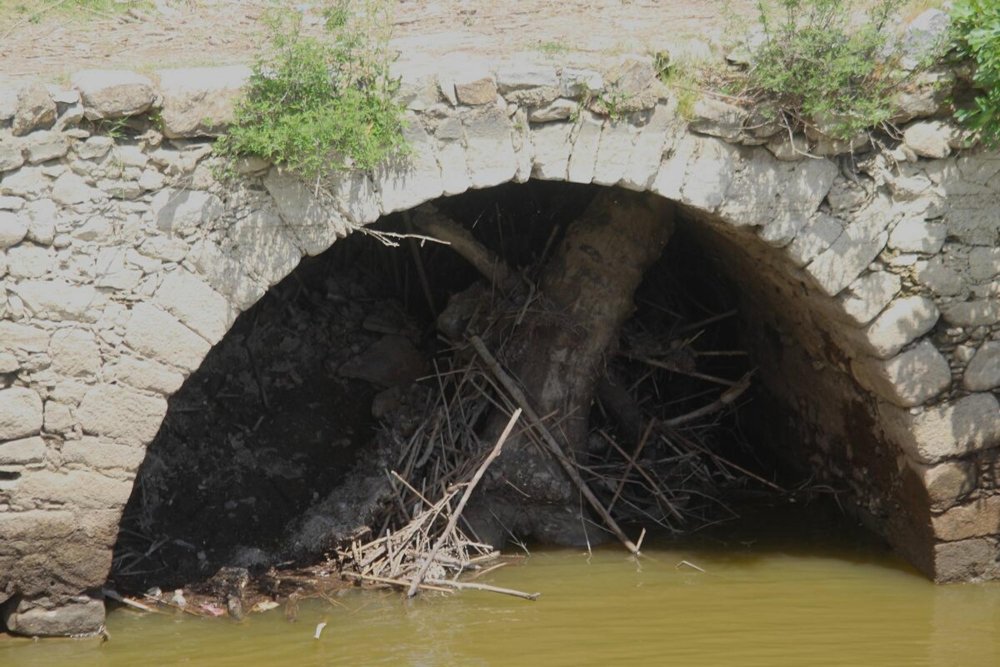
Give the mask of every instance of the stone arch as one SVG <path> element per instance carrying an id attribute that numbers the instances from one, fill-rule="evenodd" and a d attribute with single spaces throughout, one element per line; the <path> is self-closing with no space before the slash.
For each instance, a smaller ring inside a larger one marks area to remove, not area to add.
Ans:
<path id="1" fill-rule="evenodd" d="M 842 169 L 839 157 L 804 157 L 782 147 L 781 139 L 750 137 L 707 116 L 690 123 L 679 115 L 676 100 L 661 90 L 622 119 L 609 119 L 573 105 L 576 82 L 602 76 L 585 70 L 507 63 L 491 68 L 439 66 L 405 73 L 403 93 L 410 107 L 407 136 L 414 150 L 407 161 L 369 174 L 349 171 L 321 190 L 267 165 L 247 161 L 238 181 L 220 185 L 212 176 L 204 152 L 121 145 L 44 130 L 21 153 L 22 163 L 39 142 L 56 142 L 59 169 L 18 164 L 4 169 L 0 193 L 22 205 L 4 216 L 8 304 L 0 328 L 8 381 L 0 394 L 0 477 L 0 601 L 16 596 L 22 603 L 9 610 L 11 628 L 28 628 L 49 607 L 95 607 L 72 596 L 98 591 L 107 573 L 118 522 L 137 468 L 166 411 L 166 401 L 244 311 L 307 256 L 319 254 L 339 239 L 387 214 L 468 190 L 536 178 L 650 191 L 681 205 L 746 279 L 747 295 L 774 316 L 769 324 L 799 346 L 784 362 L 844 401 L 809 401 L 772 379 L 774 390 L 810 427 L 807 437 L 843 441 L 864 454 L 852 476 L 882 532 L 922 569 L 941 579 L 1000 576 L 993 556 L 1000 527 L 1000 499 L 983 490 L 985 505 L 960 502 L 992 484 L 980 469 L 1000 440 L 997 385 L 967 374 L 973 360 L 959 346 L 994 355 L 1000 319 L 995 246 L 1000 232 L 995 213 L 1000 159 L 978 150 L 956 157 L 891 164 L 876 156 L 863 173 Z M 134 205 L 66 166 L 111 154 L 124 187 L 151 169 L 161 176 Z M 48 208 L 73 211 L 61 249 L 38 223 Z M 74 252 L 93 264 L 90 270 L 72 266 Z M 830 436 L 815 430 L 823 422 L 838 424 Z M 781 350 L 761 350 L 776 361 Z M 165 110 L 174 99 L 164 90 Z"/>

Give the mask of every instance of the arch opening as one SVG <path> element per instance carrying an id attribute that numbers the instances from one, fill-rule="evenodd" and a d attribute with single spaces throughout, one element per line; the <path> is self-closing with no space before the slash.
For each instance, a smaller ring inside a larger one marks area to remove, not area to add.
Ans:
<path id="1" fill-rule="evenodd" d="M 371 236 L 356 234 L 302 264 L 241 317 L 171 401 L 165 424 L 148 451 L 122 522 L 111 578 L 124 590 L 173 587 L 207 579 L 224 567 L 257 569 L 314 558 L 363 523 L 376 532 L 386 529 L 386 515 L 372 509 L 384 500 L 372 479 L 387 480 L 385 449 L 433 427 L 427 420 L 443 377 L 462 369 L 472 353 L 443 338 L 439 323 L 449 301 L 483 283 L 482 276 L 451 248 L 409 239 L 389 250 Z M 807 302 L 794 283 L 759 271 L 767 248 L 679 207 L 674 233 L 635 291 L 635 306 L 602 361 L 602 371 L 620 391 L 597 395 L 587 419 L 587 439 L 576 449 L 586 481 L 629 531 L 643 527 L 679 533 L 738 515 L 747 500 L 836 497 L 841 489 L 816 474 L 850 479 L 849 463 L 836 444 L 840 431 L 817 437 L 822 408 L 802 419 L 810 375 L 789 378 L 789 370 L 821 363 L 793 337 L 801 330 L 799 301 Z M 477 242 L 533 281 L 602 187 L 532 181 L 465 193 L 436 201 L 437 210 L 472 231 Z M 378 230 L 411 232 L 417 211 L 384 217 Z M 592 514 L 584 511 L 588 538 L 600 542 L 603 532 Z M 495 303 L 495 297 L 480 288 L 476 304 Z M 481 414 L 469 421 L 480 430 L 488 420 Z M 535 302 L 525 296 L 518 303 L 526 312 Z M 558 416 L 543 415 L 549 424 L 559 425 Z"/>

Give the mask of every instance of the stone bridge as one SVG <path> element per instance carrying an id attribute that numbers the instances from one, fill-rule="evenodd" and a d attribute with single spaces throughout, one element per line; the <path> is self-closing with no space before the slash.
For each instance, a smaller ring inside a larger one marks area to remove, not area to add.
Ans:
<path id="1" fill-rule="evenodd" d="M 774 426 L 802 446 L 797 458 L 846 492 L 855 510 L 919 569 L 940 582 L 1000 578 L 1000 462 L 1000 153 L 962 147 L 962 134 L 939 119 L 939 92 L 930 84 L 900 102 L 901 138 L 878 153 L 819 136 L 792 136 L 709 96 L 684 113 L 647 61 L 626 59 L 602 72 L 528 59 L 481 62 L 398 62 L 412 153 L 405 164 L 368 173 L 344 173 L 322 192 L 256 159 L 242 161 L 236 182 L 218 182 L 211 145 L 248 73 L 243 67 L 158 72 L 148 77 L 129 72 L 79 72 L 67 87 L 25 83 L 0 91 L 0 596 L 8 629 L 28 635 L 92 632 L 104 621 L 101 595 L 124 506 L 145 453 L 167 411 L 168 400 L 243 312 L 307 257 L 386 214 L 474 188 L 541 179 L 645 190 L 674 201 L 742 290 L 741 322 L 763 384 L 788 421 Z M 601 116 L 579 104 L 582 90 L 613 91 L 628 102 L 620 119 Z M 149 126 L 142 134 L 101 134 L 93 120 L 124 118 Z"/>

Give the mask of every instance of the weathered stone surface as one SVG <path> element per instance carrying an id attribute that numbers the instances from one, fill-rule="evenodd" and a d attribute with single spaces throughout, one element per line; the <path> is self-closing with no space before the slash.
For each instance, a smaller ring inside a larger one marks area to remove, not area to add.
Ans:
<path id="1" fill-rule="evenodd" d="M 405 161 L 384 165 L 376 171 L 376 186 L 381 194 L 381 209 L 384 214 L 410 209 L 422 203 L 439 197 L 443 192 L 440 169 L 435 153 L 433 140 L 415 119 L 408 124 L 403 133 L 411 149 L 411 153 Z"/>
<path id="2" fill-rule="evenodd" d="M 945 359 L 932 343 L 925 340 L 909 350 L 887 360 L 880 360 L 868 357 L 859 357 L 851 362 L 851 372 L 861 385 L 893 403 L 903 407 L 917 406 L 934 397 L 950 385 L 951 379 L 950 367 Z"/>
<path id="3" fill-rule="evenodd" d="M 19 466 L 42 463 L 45 457 L 46 447 L 45 441 L 39 436 L 4 442 L 0 442 L 0 466 L 18 465 Z"/>
<path id="4" fill-rule="evenodd" d="M 466 161 L 465 150 L 460 141 L 456 140 L 448 140 L 439 143 L 437 153 L 438 165 L 441 171 L 442 190 L 444 195 L 452 195 L 464 192 L 471 187 Z"/>
<path id="5" fill-rule="evenodd" d="M 72 377 L 87 376 L 96 376 L 100 369 L 102 364 L 100 352 L 95 336 L 89 331 L 78 329 L 60 329 L 53 333 L 48 350 L 54 369 L 61 373 Z"/>
<path id="6" fill-rule="evenodd" d="M 935 579 L 938 583 L 975 581 L 982 579 L 995 579 L 1000 577 L 1000 562 L 995 558 L 998 546 L 996 540 L 984 538 L 974 538 L 960 541 L 940 543 L 934 546 Z"/>
<path id="7" fill-rule="evenodd" d="M 906 345 L 931 329 L 937 321 L 940 313 L 932 300 L 922 296 L 911 296 L 898 299 L 888 306 L 863 333 L 861 340 L 866 352 L 881 359 L 885 359 L 895 355 Z"/>
<path id="8" fill-rule="evenodd" d="M 963 378 L 963 386 L 970 391 L 987 391 L 1000 386 L 1000 341 L 986 341 L 978 349 L 966 368 Z"/>
<path id="9" fill-rule="evenodd" d="M 85 179 L 71 172 L 65 172 L 55 180 L 52 190 L 52 199 L 59 204 L 68 205 L 78 204 L 99 199 L 103 196 L 100 191 L 88 185 Z"/>
<path id="10" fill-rule="evenodd" d="M 939 222 L 926 221 L 920 218 L 911 218 L 900 221 L 895 227 L 890 234 L 888 242 L 889 247 L 904 252 L 916 252 L 932 254 L 939 252 L 943 246 L 947 235 L 947 229 L 945 225 Z"/>
<path id="11" fill-rule="evenodd" d="M 560 83 L 560 89 L 562 96 L 570 98 L 577 98 L 587 94 L 595 94 L 604 90 L 604 81 L 601 74 L 592 70 L 568 67 L 564 67 L 561 72 Z"/>
<path id="12" fill-rule="evenodd" d="M 908 126 L 904 131 L 903 139 L 904 145 L 910 149 L 919 156 L 931 158 L 944 158 L 951 154 L 950 141 L 953 130 L 945 124 L 939 121 L 919 121 Z"/>
<path id="13" fill-rule="evenodd" d="M 56 118 L 57 108 L 55 103 L 44 86 L 36 82 L 23 85 L 19 90 L 17 97 L 17 104 L 12 123 L 12 131 L 15 136 L 23 136 L 35 130 L 50 127 Z"/>
<path id="14" fill-rule="evenodd" d="M 60 453 L 64 465 L 81 465 L 93 470 L 121 470 L 131 473 L 136 471 L 145 457 L 145 452 L 143 448 L 107 442 L 97 437 L 85 436 L 79 440 L 68 441 L 63 446 Z"/>
<path id="15" fill-rule="evenodd" d="M 161 114 L 164 136 L 172 138 L 180 137 L 213 136 L 221 133 L 232 120 L 235 104 L 251 72 L 249 67 L 241 65 L 223 67 L 208 67 L 162 70 L 156 73 L 159 80 L 159 88 L 163 98 Z"/>
<path id="16" fill-rule="evenodd" d="M 265 293 L 267 286 L 249 274 L 243 264 L 221 250 L 215 243 L 201 241 L 191 249 L 190 260 L 195 268 L 211 287 L 231 300 L 237 308 L 246 309 L 253 305 Z"/>
<path id="17" fill-rule="evenodd" d="M 29 352 L 45 352 L 48 348 L 50 337 L 49 332 L 30 325 L 22 324 L 0 319 L 0 349 Z"/>
<path id="18" fill-rule="evenodd" d="M 739 154 L 736 148 L 718 139 L 701 139 L 693 161 L 688 165 L 683 181 L 680 199 L 682 203 L 710 212 L 715 211 L 724 201 L 733 177 Z"/>
<path id="19" fill-rule="evenodd" d="M 534 146 L 534 154 L 532 176 L 544 180 L 565 180 L 572 148 L 571 135 L 572 126 L 563 123 L 541 125 L 532 130 L 532 142 Z"/>
<path id="20" fill-rule="evenodd" d="M 528 115 L 529 122 L 538 123 L 546 123 L 564 120 L 568 119 L 579 111 L 579 103 L 572 100 L 564 99 L 560 98 L 555 100 L 546 106 L 531 110 Z"/>
<path id="21" fill-rule="evenodd" d="M 87 392 L 77 411 L 77 415 L 85 432 L 111 439 L 128 445 L 141 446 L 150 442 L 155 436 L 166 413 L 168 403 L 161 397 L 150 396 L 117 385 L 100 385 Z"/>
<path id="22" fill-rule="evenodd" d="M 100 158 L 107 154 L 114 145 L 114 141 L 111 137 L 103 136 L 90 136 L 83 142 L 76 145 L 75 150 L 78 157 L 85 160 L 95 160 Z"/>
<path id="23" fill-rule="evenodd" d="M 327 249 L 337 239 L 349 234 L 350 224 L 339 215 L 337 206 L 312 190 L 295 177 L 272 167 L 265 177 L 264 184 L 274 201 L 281 219 L 291 233 L 301 251 L 309 255 L 316 255 Z M 350 179 L 345 174 L 338 183 L 338 189 L 355 208 L 353 213 L 365 221 L 355 224 L 367 224 L 379 216 L 378 201 L 368 195 L 365 183 L 370 188 L 370 181 Z M 285 261 L 274 269 L 274 274 L 279 273 L 289 259 L 285 254 L 277 254 Z M 275 248 L 277 253 L 282 253 L 283 247 Z M 352 212 L 349 208 L 344 215 Z"/>
<path id="24" fill-rule="evenodd" d="M 0 211 L 0 249 L 8 248 L 21 242 L 27 234 L 28 228 L 28 221 L 25 217 L 9 211 Z"/>
<path id="25" fill-rule="evenodd" d="M 981 281 L 989 280 L 1000 275 L 1000 247 L 990 248 L 978 247 L 972 249 L 969 254 L 969 274 L 974 280 Z M 998 229 L 1000 229 L 1000 222 L 998 222 Z"/>
<path id="26" fill-rule="evenodd" d="M 151 80 L 134 72 L 121 70 L 83 70 L 71 76 L 71 83 L 80 93 L 85 109 L 85 114 L 88 119 L 112 119 L 140 114 L 148 110 L 155 100 L 155 90 Z"/>
<path id="27" fill-rule="evenodd" d="M 43 427 L 46 432 L 51 433 L 66 434 L 72 431 L 77 424 L 77 421 L 70 406 L 56 401 L 49 400 L 44 403 L 44 420 Z"/>
<path id="28" fill-rule="evenodd" d="M 99 316 L 100 310 L 106 300 L 95 288 L 89 285 L 76 285 L 60 280 L 25 280 L 10 288 L 23 300 L 26 308 L 39 318 L 57 321 L 72 320 L 83 322 L 94 322 Z"/>
<path id="29" fill-rule="evenodd" d="M 967 461 L 945 461 L 934 465 L 912 464 L 915 470 L 926 488 L 932 504 L 938 508 L 946 508 L 955 504 L 957 500 L 974 489 L 975 483 L 974 467 Z"/>
<path id="30" fill-rule="evenodd" d="M 23 165 L 25 161 L 23 146 L 21 141 L 5 136 L 0 136 L 0 173 L 16 169 Z"/>
<path id="31" fill-rule="evenodd" d="M 995 495 L 984 498 L 974 500 L 964 505 L 954 507 L 937 516 L 932 517 L 932 525 L 935 535 L 940 539 L 948 541 L 954 541 L 1000 533 L 1000 496 Z"/>
<path id="32" fill-rule="evenodd" d="M 628 165 L 619 183 L 624 187 L 639 191 L 645 191 L 649 189 L 659 170 L 664 151 L 675 138 L 677 116 L 676 103 L 656 105 L 648 121 L 640 130 L 634 144 Z"/>
<path id="33" fill-rule="evenodd" d="M 970 395 L 941 405 L 925 409 L 917 415 L 884 403 L 879 404 L 879 414 L 885 433 L 915 460 L 924 463 L 935 463 L 946 459 L 958 457 L 1000 444 L 1000 403 L 989 392 Z"/>
<path id="34" fill-rule="evenodd" d="M 972 327 L 992 324 L 1000 322 L 1000 298 L 995 299 L 980 299 L 943 305 L 942 312 L 944 318 L 948 323 L 959 326 L 968 326 Z"/>
<path id="35" fill-rule="evenodd" d="M 459 103 L 472 106 L 482 105 L 496 102 L 498 92 L 496 83 L 491 74 L 474 78 L 469 76 L 454 76 L 453 82 L 456 98 Z"/>
<path id="36" fill-rule="evenodd" d="M 505 114 L 493 107 L 485 107 L 484 110 L 464 117 L 463 122 L 466 135 L 466 160 L 472 185 L 476 188 L 490 187 L 512 180 L 517 170 L 517 159 L 514 153 L 511 135 L 511 125 Z"/>
<path id="37" fill-rule="evenodd" d="M 591 183 L 593 179 L 604 119 L 588 111 L 581 112 L 571 156 L 568 164 L 567 181 L 575 183 Z"/>
<path id="38" fill-rule="evenodd" d="M 12 387 L 5 389 L 0 389 L 0 441 L 9 440 L 14 440 L 36 435 L 41 431 L 43 419 L 43 409 L 42 402 L 38 394 L 33 390 L 21 387 Z"/>
<path id="39" fill-rule="evenodd" d="M 206 191 L 165 189 L 157 193 L 150 204 L 150 209 L 158 229 L 181 235 L 186 235 L 215 221 L 224 212 L 224 207 L 220 199 L 215 195 Z"/>
<path id="40" fill-rule="evenodd" d="M 295 236 L 290 236 L 291 229 L 275 212 L 266 210 L 253 212 L 234 226 L 228 234 L 235 244 L 233 252 L 249 273 L 266 285 L 273 285 L 289 274 L 298 264 L 304 252 L 311 251 L 313 255 L 330 244 L 335 236 L 327 224 L 309 225 L 310 221 L 305 221 L 296 234 L 302 245 L 302 249 L 297 245 Z M 306 229 L 311 226 L 318 229 Z"/>
<path id="41" fill-rule="evenodd" d="M 60 158 L 66 155 L 69 149 L 69 144 L 65 136 L 61 132 L 47 131 L 33 132 L 24 139 L 23 146 L 27 154 L 27 161 L 31 164 L 36 164 Z"/>
<path id="42" fill-rule="evenodd" d="M 134 307 L 126 329 L 124 341 L 129 347 L 146 356 L 171 365 L 189 372 L 196 369 L 210 349 L 210 345 L 206 340 L 189 329 L 168 313 L 152 305 L 141 303 Z"/>
<path id="43" fill-rule="evenodd" d="M 728 141 L 734 141 L 740 137 L 747 113 L 743 108 L 730 104 L 711 96 L 700 97 L 695 103 L 692 112 L 692 118 L 689 123 L 689 129 L 697 133 L 719 137 Z"/>
<path id="44" fill-rule="evenodd" d="M 964 282 L 961 274 L 946 263 L 944 258 L 938 255 L 928 261 L 916 263 L 914 267 L 916 277 L 920 284 L 927 287 L 937 294 L 944 296 L 950 296 L 955 295 L 962 291 Z"/>
<path id="45" fill-rule="evenodd" d="M 216 343 L 225 335 L 238 313 L 225 297 L 213 289 L 196 276 L 183 270 L 178 270 L 167 275 L 163 280 L 153 299 L 153 303 L 162 307 L 212 344 Z"/>
<path id="46" fill-rule="evenodd" d="M 127 356 L 119 359 L 117 363 L 109 369 L 110 377 L 137 389 L 157 392 L 168 396 L 179 390 L 184 380 L 184 375 L 160 363 L 150 360 Z"/>
<path id="47" fill-rule="evenodd" d="M 936 57 L 946 45 L 950 23 L 950 17 L 946 12 L 936 8 L 926 10 L 917 16 L 907 25 L 903 38 L 900 43 L 901 49 L 901 64 L 904 68 L 913 69 L 917 67 L 925 60 Z"/>
<path id="48" fill-rule="evenodd" d="M 0 182 L 0 195 L 10 195 L 32 199 L 47 193 L 52 180 L 46 175 L 41 167 L 25 167 L 5 176 Z"/>
<path id="49" fill-rule="evenodd" d="M 95 599 L 88 599 L 84 602 L 74 600 L 52 609 L 33 607 L 23 601 L 16 607 L 6 612 L 4 622 L 10 632 L 26 636 L 46 637 L 67 636 L 84 636 L 97 634 L 104 627 L 105 617 L 105 610 L 103 601 Z"/>
<path id="50" fill-rule="evenodd" d="M 555 67 L 528 62 L 516 61 L 501 65 L 497 71 L 497 82 L 500 93 L 505 94 L 512 91 L 544 87 L 558 87 L 560 83 Z"/>
<path id="51" fill-rule="evenodd" d="M 835 296 L 854 281 L 857 277 L 881 251 L 885 246 L 888 236 L 885 232 L 875 232 L 863 225 L 849 225 L 833 245 L 806 266 L 806 270 L 814 279 L 823 292 L 830 296 Z"/>
<path id="52" fill-rule="evenodd" d="M 828 249 L 840 236 L 843 232 L 843 222 L 837 218 L 823 213 L 818 213 L 808 222 L 802 228 L 786 248 L 787 255 L 797 266 L 801 267 L 806 265 L 821 253 Z"/>

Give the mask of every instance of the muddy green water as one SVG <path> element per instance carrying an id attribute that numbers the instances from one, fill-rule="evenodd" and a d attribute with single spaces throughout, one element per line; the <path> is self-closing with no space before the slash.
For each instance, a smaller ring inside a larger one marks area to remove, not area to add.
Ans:
<path id="1" fill-rule="evenodd" d="M 81 640 L 46 641 L 0 638 L 0 666 L 69 665 L 73 667 L 182 664 L 216 666 L 287 665 L 738 665 L 744 667 L 855 665 L 1000 666 L 1000 584 L 934 586 L 880 547 L 853 534 L 784 533 L 780 516 L 763 532 L 755 528 L 753 539 L 730 534 L 726 541 L 703 540 L 699 546 L 649 548 L 639 564 L 611 545 L 589 555 L 577 550 L 538 550 L 523 565 L 509 566 L 488 576 L 489 583 L 543 593 L 537 603 L 472 591 L 448 597 L 429 595 L 405 603 L 397 594 L 349 592 L 337 599 L 344 607 L 302 603 L 296 623 L 287 621 L 281 608 L 241 622 L 115 610 L 108 618 L 111 641 Z M 312 638 L 318 622 L 328 623 L 319 640 Z M 706 571 L 678 564 L 683 560 Z"/>

